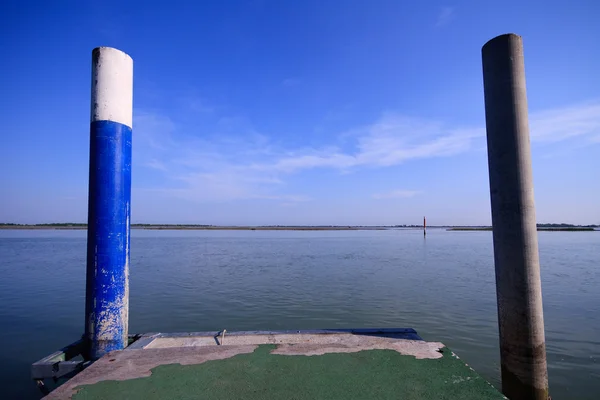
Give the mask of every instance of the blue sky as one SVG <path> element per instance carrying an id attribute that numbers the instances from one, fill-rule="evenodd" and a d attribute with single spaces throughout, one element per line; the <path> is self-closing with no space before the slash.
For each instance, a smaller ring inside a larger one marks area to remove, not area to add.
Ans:
<path id="1" fill-rule="evenodd" d="M 490 213 L 480 47 L 492 37 L 512 31 L 524 37 L 536 203 L 538 222 L 600 223 L 600 54 L 598 50 L 600 4 L 594 1 L 414 2 L 386 1 L 173 1 L 165 2 L 2 2 L 0 9 L 1 92 L 0 169 L 0 221 L 24 223 L 86 221 L 89 140 L 91 52 L 97 46 L 113 46 L 130 54 L 134 61 L 134 96 L 132 222 L 154 223 L 265 224 L 419 224 L 425 214 L 431 224 L 490 224 Z"/>

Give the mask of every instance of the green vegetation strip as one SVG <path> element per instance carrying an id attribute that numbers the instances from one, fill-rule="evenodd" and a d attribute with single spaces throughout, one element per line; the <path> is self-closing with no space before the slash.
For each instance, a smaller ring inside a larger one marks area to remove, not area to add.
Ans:
<path id="1" fill-rule="evenodd" d="M 423 229 L 423 225 L 400 225 L 378 226 L 343 226 L 345 225 L 298 226 L 273 225 L 265 226 L 224 226 L 193 224 L 141 224 L 131 224 L 131 229 L 163 230 L 270 230 L 320 231 L 341 230 L 384 230 L 398 228 L 408 228 Z M 27 229 L 82 230 L 87 229 L 87 224 L 83 223 L 63 223 L 29 224 L 0 223 L 0 229 Z M 538 224 L 538 231 L 594 231 L 594 228 L 600 228 L 598 225 L 573 225 L 572 224 Z M 442 228 L 446 228 L 451 231 L 489 231 L 493 229 L 488 226 L 430 226 L 431 229 Z"/>
<path id="2" fill-rule="evenodd" d="M 563 231 L 561 232 L 568 231 L 595 231 L 594 227 L 560 227 L 554 228 L 538 227 L 536 231 Z M 492 227 L 455 227 L 447 229 L 449 231 L 492 231 Z"/>
<path id="3" fill-rule="evenodd" d="M 150 377 L 133 379 L 125 381 L 103 381 L 93 385 L 84 386 L 73 398 L 78 399 L 208 399 L 212 400 L 249 399 L 359 399 L 503 399 L 502 395 L 482 378 L 444 348 L 442 358 L 418 360 L 411 356 L 402 355 L 392 350 L 368 350 L 355 353 L 330 353 L 318 356 L 294 356 L 269 354 L 275 345 L 261 345 L 253 353 L 237 355 L 228 359 L 211 361 L 196 365 L 164 365 L 153 369 Z"/>
<path id="4" fill-rule="evenodd" d="M 385 230 L 390 229 L 387 227 L 380 227 L 340 226 L 258 226 L 254 227 L 248 226 L 224 226 L 180 225 L 131 225 L 131 229 L 154 230 L 237 230 L 260 231 L 339 231 L 362 230 Z M 40 225 L 30 225 L 0 224 L 0 229 L 23 230 L 86 230 L 88 225 L 72 224 L 74 225 L 62 224 Z"/>

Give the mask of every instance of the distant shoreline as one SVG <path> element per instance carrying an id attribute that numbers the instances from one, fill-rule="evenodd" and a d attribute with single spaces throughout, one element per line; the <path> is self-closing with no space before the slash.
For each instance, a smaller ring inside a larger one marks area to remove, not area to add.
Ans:
<path id="1" fill-rule="evenodd" d="M 163 224 L 132 224 L 130 229 L 141 230 L 201 230 L 230 231 L 234 230 L 241 231 L 344 231 L 371 230 L 384 230 L 401 229 L 422 230 L 423 226 L 411 225 L 381 226 L 281 226 L 276 225 L 272 226 L 221 226 L 207 225 Z M 10 224 L 0 224 L 0 230 L 87 230 L 87 224 L 66 224 L 42 224 L 32 225 Z M 538 226 L 537 231 L 596 231 L 594 226 Z M 492 227 L 481 226 L 477 227 L 455 226 L 431 226 L 427 229 L 445 229 L 448 231 L 492 231 Z"/>
<path id="2" fill-rule="evenodd" d="M 595 231 L 595 228 L 591 227 L 538 227 L 536 231 Z M 448 231 L 492 231 L 492 227 L 454 227 L 446 229 Z"/>
<path id="3" fill-rule="evenodd" d="M 267 230 L 292 231 L 331 231 L 364 230 L 386 230 L 395 228 L 393 227 L 359 226 L 217 226 L 195 225 L 155 225 L 145 224 L 141 225 L 133 224 L 130 229 L 143 230 L 251 230 L 259 230 L 263 231 Z M 0 229 L 13 230 L 87 230 L 87 225 L 0 225 Z"/>

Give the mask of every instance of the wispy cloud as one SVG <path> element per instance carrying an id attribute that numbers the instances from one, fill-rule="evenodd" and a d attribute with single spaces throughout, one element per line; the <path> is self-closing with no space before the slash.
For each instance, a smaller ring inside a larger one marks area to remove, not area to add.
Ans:
<path id="1" fill-rule="evenodd" d="M 435 25 L 438 28 L 446 25 L 454 18 L 455 14 L 454 8 L 452 7 L 443 7 L 438 13 Z"/>
<path id="2" fill-rule="evenodd" d="M 255 130 L 246 118 L 222 118 L 212 131 L 198 132 L 177 124 L 169 118 L 157 113 L 136 111 L 134 126 L 139 165 L 161 171 L 170 184 L 156 185 L 161 193 L 197 201 L 220 201 L 244 199 L 279 200 L 287 203 L 311 200 L 301 193 L 292 193 L 287 184 L 290 175 L 317 168 L 336 170 L 340 173 L 351 173 L 359 169 L 389 167 L 419 159 L 449 157 L 485 148 L 485 127 L 450 127 L 440 122 L 415 118 L 396 113 L 386 113 L 372 123 L 344 132 L 330 134 L 333 142 L 330 146 L 315 148 L 300 148 L 286 146 Z M 582 141 L 589 143 L 597 142 L 600 131 L 600 101 L 530 114 L 532 142 L 540 144 L 568 141 L 572 144 Z M 391 192 L 375 194 L 374 199 L 399 198 L 417 195 L 417 191 L 399 189 Z"/>
<path id="3" fill-rule="evenodd" d="M 165 150 L 173 144 L 173 140 L 172 136 L 177 127 L 171 118 L 160 113 L 149 110 L 142 110 L 136 109 L 134 113 L 133 128 L 135 131 L 136 146 L 146 147 L 150 147 L 156 150 Z"/>
<path id="4" fill-rule="evenodd" d="M 190 127 L 176 124 L 169 118 L 159 113 L 146 110 L 136 110 L 134 124 L 136 161 L 140 166 L 161 171 L 163 179 L 152 186 L 144 188 L 145 191 L 195 201 L 225 201 L 243 199 L 265 199 L 291 202 L 308 201 L 307 196 L 274 190 L 284 183 L 277 174 L 270 171 L 257 171 L 248 167 L 251 163 L 271 158 L 276 149 L 265 136 L 255 132 L 243 118 L 222 118 L 213 129 L 197 133 Z"/>
<path id="5" fill-rule="evenodd" d="M 371 195 L 375 199 L 387 199 L 408 198 L 413 197 L 421 193 L 420 191 L 410 190 L 406 190 L 399 189 L 384 193 L 378 193 Z"/>
<path id="6" fill-rule="evenodd" d="M 593 142 L 593 136 L 600 134 L 600 103 L 587 103 L 563 108 L 544 111 L 530 114 L 530 133 L 533 141 L 544 142 L 556 142 L 568 139 L 587 137 Z"/>
<path id="7" fill-rule="evenodd" d="M 273 169 L 288 173 L 304 169 L 324 167 L 346 170 L 356 167 L 381 167 L 397 165 L 409 160 L 454 155 L 469 150 L 472 146 L 474 139 L 483 138 L 484 130 L 477 128 L 452 128 L 446 127 L 441 124 L 389 113 L 385 115 L 373 124 L 358 128 L 349 133 L 342 134 L 347 141 L 350 136 L 355 139 L 352 149 L 344 151 L 335 147 L 324 149 L 314 149 L 279 159 L 269 164 L 253 165 L 254 169 Z"/>
<path id="8" fill-rule="evenodd" d="M 144 162 L 144 166 L 161 171 L 167 171 L 165 164 L 155 159 L 153 159 L 149 161 L 145 163 Z"/>

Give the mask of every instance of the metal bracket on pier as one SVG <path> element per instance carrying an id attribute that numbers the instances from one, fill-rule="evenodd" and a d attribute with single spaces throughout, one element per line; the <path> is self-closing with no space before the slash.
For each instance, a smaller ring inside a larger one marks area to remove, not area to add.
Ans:
<path id="1" fill-rule="evenodd" d="M 223 329 L 223 330 L 217 333 L 217 335 L 215 335 L 215 340 L 217 343 L 217 345 L 223 345 L 224 343 L 224 339 L 226 331 L 227 333 L 226 329 Z M 218 339 L 220 336 L 220 342 Z"/>
<path id="2" fill-rule="evenodd" d="M 80 372 L 92 363 L 92 361 L 84 359 L 83 355 L 85 349 L 84 340 L 81 339 L 39 360 L 31 365 L 31 376 L 45 396 L 51 391 L 45 386 L 44 379 L 51 379 L 55 382 L 62 378 L 69 378 Z M 129 345 L 139 339 L 140 335 L 129 335 Z"/>
<path id="3" fill-rule="evenodd" d="M 31 375 L 33 380 L 40 381 L 50 378 L 56 380 L 72 373 L 76 373 L 84 369 L 90 362 L 81 358 L 74 360 L 82 355 L 84 348 L 84 341 L 81 339 L 49 355 L 32 364 L 31 369 Z"/>

